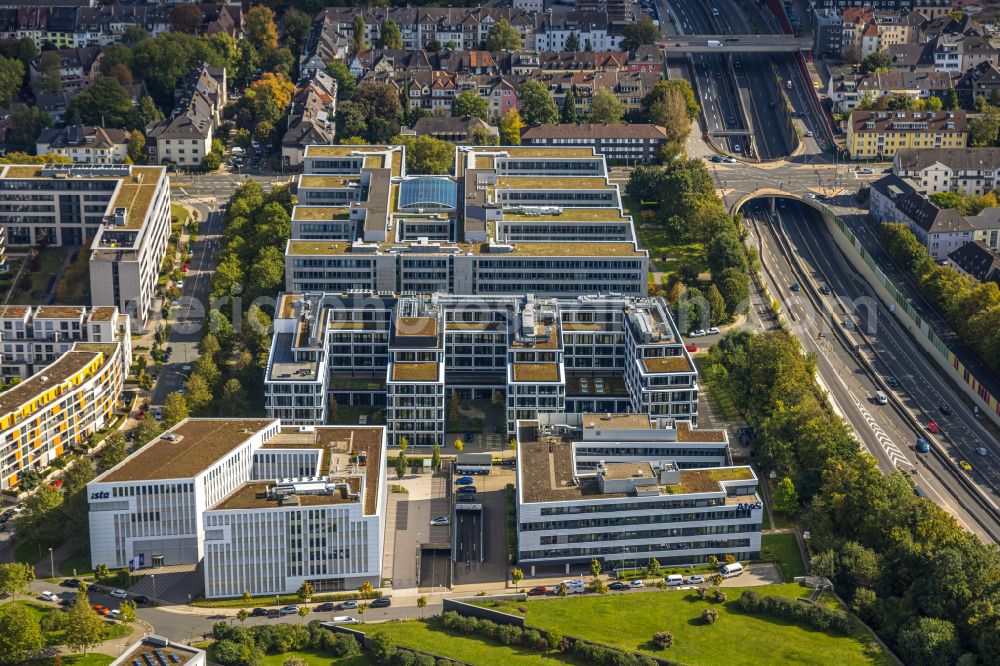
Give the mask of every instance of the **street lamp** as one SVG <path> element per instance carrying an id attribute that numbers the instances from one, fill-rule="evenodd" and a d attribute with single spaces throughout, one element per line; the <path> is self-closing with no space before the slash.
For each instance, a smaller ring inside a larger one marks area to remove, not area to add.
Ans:
<path id="1" fill-rule="evenodd" d="M 150 575 L 153 587 L 153 599 L 154 603 L 155 603 L 157 599 L 157 595 L 155 578 L 155 574 Z"/>
<path id="2" fill-rule="evenodd" d="M 53 554 L 53 548 L 49 546 L 48 550 L 50 557 L 50 577 L 54 579 L 55 577 L 54 561 Z"/>

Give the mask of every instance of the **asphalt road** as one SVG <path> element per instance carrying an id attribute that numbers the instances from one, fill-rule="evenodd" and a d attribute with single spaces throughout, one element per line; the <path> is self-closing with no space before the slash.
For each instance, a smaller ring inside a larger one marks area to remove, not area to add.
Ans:
<path id="1" fill-rule="evenodd" d="M 806 351 L 815 353 L 820 378 L 830 393 L 835 408 L 851 425 L 885 471 L 905 470 L 931 499 L 945 507 L 972 531 L 988 542 L 1000 539 L 1000 523 L 955 476 L 963 473 L 947 461 L 947 456 L 969 460 L 965 451 L 985 444 L 973 431 L 958 443 L 947 432 L 953 427 L 973 428 L 971 411 L 955 404 L 955 393 L 886 310 L 880 307 L 864 280 L 853 272 L 814 212 L 798 204 L 789 204 L 774 215 L 749 212 L 747 223 L 759 248 L 769 289 L 776 295 Z M 994 473 L 989 466 L 999 453 L 994 442 L 986 459 L 975 455 L 977 468 L 970 477 L 996 502 Z M 891 375 L 900 384 L 892 395 L 896 405 L 878 405 L 873 398 L 876 390 L 890 391 L 884 380 Z M 916 453 L 914 446 L 917 436 L 926 436 L 945 453 L 944 457 Z M 934 437 L 918 426 L 913 417 L 920 421 L 935 417 L 945 430 L 943 437 Z M 955 411 L 952 417 L 941 416 L 937 406 L 949 395 Z M 863 365 L 851 353 L 850 346 L 861 350 Z M 817 290 L 826 283 L 833 291 L 828 297 Z M 788 256 L 797 256 L 801 270 L 795 270 Z M 843 331 L 845 322 L 851 320 L 853 331 Z M 799 291 L 792 290 L 793 283 L 802 285 Z M 843 339 L 832 327 L 842 329 Z"/>

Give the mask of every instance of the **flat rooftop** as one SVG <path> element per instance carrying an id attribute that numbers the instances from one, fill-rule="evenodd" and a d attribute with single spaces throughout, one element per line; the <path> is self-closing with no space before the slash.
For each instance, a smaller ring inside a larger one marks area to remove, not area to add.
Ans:
<path id="1" fill-rule="evenodd" d="M 677 440 L 681 442 L 725 442 L 728 438 L 725 430 L 715 429 L 700 429 L 692 427 L 691 421 L 676 421 Z"/>
<path id="2" fill-rule="evenodd" d="M 157 657 L 157 653 L 164 655 L 167 664 L 174 666 L 182 666 L 194 661 L 203 654 L 201 650 L 170 642 L 157 636 L 147 636 L 113 663 L 131 666 L 135 660 L 144 665 L 148 663 L 142 655 L 148 654 L 152 663 L 157 664 L 161 663 Z"/>
<path id="3" fill-rule="evenodd" d="M 5 415 L 17 410 L 27 403 L 31 402 L 47 391 L 53 389 L 79 372 L 98 357 L 98 353 L 93 351 L 85 351 L 71 350 L 64 354 L 51 364 L 40 370 L 27 379 L 0 394 L 0 415 Z"/>
<path id="4" fill-rule="evenodd" d="M 333 494 L 296 494 L 297 503 L 282 503 L 273 498 L 268 498 L 267 490 L 269 486 L 275 485 L 273 481 L 245 483 L 213 506 L 209 510 L 271 509 L 286 508 L 298 506 L 320 506 L 355 503 L 360 500 L 350 497 L 348 491 L 356 494 L 360 492 L 361 478 L 356 476 L 340 479 L 334 478 L 330 481 L 335 484 L 347 483 L 347 488 L 337 488 Z"/>
<path id="5" fill-rule="evenodd" d="M 360 185 L 361 180 L 359 176 L 321 175 L 300 175 L 298 184 L 300 188 L 345 188 L 351 186 L 356 187 Z"/>
<path id="6" fill-rule="evenodd" d="M 654 425 L 646 414 L 616 414 L 594 413 L 585 413 L 582 417 L 582 423 L 585 429 L 591 425 L 597 428 L 604 428 L 620 430 L 647 430 L 654 429 Z"/>
<path id="7" fill-rule="evenodd" d="M 167 431 L 179 437 L 179 441 L 168 441 L 159 436 L 128 457 L 124 462 L 97 478 L 97 482 L 112 482 L 191 478 L 204 470 L 273 421 L 269 419 L 189 419 Z"/>
<path id="8" fill-rule="evenodd" d="M 34 316 L 35 319 L 72 319 L 81 318 L 86 308 L 79 306 L 40 306 L 35 309 Z"/>
<path id="9" fill-rule="evenodd" d="M 555 363 L 515 363 L 513 366 L 513 377 L 515 382 L 559 382 L 559 376 L 558 365 Z"/>
<path id="10" fill-rule="evenodd" d="M 362 155 L 370 153 L 381 153 L 388 149 L 388 145 L 308 145 L 305 150 L 304 157 L 344 157 L 358 154 Z"/>
<path id="11" fill-rule="evenodd" d="M 671 373 L 690 372 L 694 370 L 692 365 L 686 356 L 677 356 L 654 358 L 646 358 L 642 359 L 643 366 L 647 373 Z"/>
<path id="12" fill-rule="evenodd" d="M 331 206 L 294 206 L 292 213 L 292 221 L 323 221 L 346 220 L 350 218 L 350 209 L 345 207 Z"/>
<path id="13" fill-rule="evenodd" d="M 552 221 L 569 223 L 576 222 L 627 222 L 627 218 L 616 208 L 610 207 L 602 208 L 563 208 L 562 213 L 528 214 L 503 211 L 503 222 L 552 222 Z"/>
<path id="14" fill-rule="evenodd" d="M 423 381 L 432 382 L 437 381 L 439 374 L 439 364 L 435 362 L 394 362 L 392 365 L 393 372 L 392 381 Z"/>
<path id="15" fill-rule="evenodd" d="M 499 176 L 497 180 L 497 189 L 562 190 L 614 189 L 613 185 L 609 184 L 603 177 L 585 176 L 576 177 L 564 176 Z"/>
<path id="16" fill-rule="evenodd" d="M 506 256 L 576 256 L 647 257 L 646 251 L 637 249 L 633 243 L 625 241 L 611 242 L 570 242 L 566 243 L 520 241 L 513 244 L 511 251 L 499 252 L 491 252 L 487 244 L 457 244 L 445 242 L 440 243 L 442 248 L 455 247 L 464 251 L 499 258 Z M 345 242 L 289 240 L 286 254 L 294 256 L 321 256 L 342 255 L 350 253 L 352 244 Z M 415 243 L 406 242 L 396 243 L 378 243 L 379 250 L 384 252 L 393 247 L 408 247 L 407 255 L 420 255 L 420 250 Z M 433 254 L 437 257 L 446 257 L 448 253 L 429 250 L 428 254 Z M 371 256 L 364 252 L 361 256 Z"/>

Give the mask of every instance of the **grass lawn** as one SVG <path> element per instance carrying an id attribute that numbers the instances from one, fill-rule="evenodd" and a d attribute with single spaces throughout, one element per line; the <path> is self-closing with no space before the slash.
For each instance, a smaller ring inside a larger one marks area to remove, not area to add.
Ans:
<path id="1" fill-rule="evenodd" d="M 115 658 L 108 655 L 97 653 L 88 653 L 90 654 L 61 655 L 61 663 L 64 666 L 106 666 L 111 663 Z M 51 658 L 46 658 L 42 659 L 36 659 L 29 662 L 32 666 L 48 666 L 54 664 L 55 660 Z"/>
<path id="2" fill-rule="evenodd" d="M 794 533 L 762 535 L 762 548 L 761 559 L 765 560 L 774 561 L 785 582 L 791 582 L 795 576 L 805 576 L 806 568 Z"/>
<path id="3" fill-rule="evenodd" d="M 728 387 L 721 382 L 714 380 L 710 380 L 706 371 L 711 364 L 705 356 L 695 356 L 694 361 L 699 373 L 699 378 L 703 387 L 705 387 L 707 399 L 715 413 L 719 418 L 729 422 L 742 421 L 742 417 Z"/>
<path id="4" fill-rule="evenodd" d="M 40 562 L 43 550 L 36 541 L 28 540 L 20 543 L 15 549 L 14 555 L 16 561 L 34 565 Z M 47 554 L 47 548 L 43 551 Z"/>
<path id="5" fill-rule="evenodd" d="M 668 273 L 675 272 L 681 263 L 686 263 L 697 269 L 699 273 L 707 272 L 708 268 L 705 258 L 705 249 L 702 244 L 696 243 L 676 245 L 669 240 L 665 231 L 655 227 L 644 226 L 636 219 L 636 227 L 640 242 L 643 248 L 649 251 L 651 265 L 657 271 Z"/>
<path id="6" fill-rule="evenodd" d="M 542 653 L 524 648 L 507 646 L 477 637 L 470 637 L 446 631 L 439 626 L 435 619 L 356 625 L 352 627 L 368 634 L 383 631 L 393 638 L 399 647 L 409 647 L 428 651 L 443 656 L 485 666 L 499 664 L 525 666 L 540 666 L 551 665 L 557 662 L 572 663 L 562 658 L 557 652 Z"/>
<path id="7" fill-rule="evenodd" d="M 93 571 L 89 554 L 85 550 L 81 550 L 74 553 L 64 560 L 59 566 L 59 571 L 62 576 L 71 577 L 89 577 L 93 575 Z"/>
<path id="8" fill-rule="evenodd" d="M 41 265 L 38 271 L 30 272 L 25 268 L 25 275 L 30 276 L 31 286 L 27 292 L 23 292 L 14 287 L 15 291 L 10 302 L 40 302 L 47 293 L 49 283 L 59 270 L 65 259 L 65 255 L 58 249 L 53 248 L 41 253 Z"/>
<path id="9" fill-rule="evenodd" d="M 622 648 L 647 652 L 689 665 L 814 664 L 837 664 L 841 666 L 856 664 L 891 664 L 872 635 L 861 629 L 852 636 L 842 637 L 806 628 L 781 620 L 744 614 L 739 608 L 737 600 L 743 588 L 726 588 L 730 601 L 721 604 L 699 600 L 695 592 L 679 591 L 642 592 L 640 603 L 635 594 L 535 600 L 519 604 L 527 607 L 526 619 L 529 625 L 550 628 Z M 795 584 L 754 587 L 758 593 L 791 597 L 805 596 L 808 589 Z M 649 642 L 654 633 L 665 630 L 672 632 L 675 639 L 673 647 L 666 651 L 659 651 Z M 715 625 L 704 625 L 700 619 L 701 613 L 708 606 L 720 612 Z M 831 595 L 827 605 L 839 605 L 839 601 Z M 408 641 L 401 635 L 397 641 L 403 645 Z"/>
<path id="10" fill-rule="evenodd" d="M 765 505 L 765 509 L 762 513 L 762 530 L 768 530 L 772 528 L 769 513 L 766 509 L 766 502 L 761 494 L 761 498 Z"/>
<path id="11" fill-rule="evenodd" d="M 105 627 L 104 632 L 104 640 L 112 640 L 122 638 L 130 635 L 133 631 L 132 627 L 115 622 L 114 623 L 108 622 Z M 54 606 L 50 606 L 32 602 L 28 602 L 21 604 L 26 608 L 32 612 L 40 621 L 45 616 L 54 611 L 59 609 Z M 47 646 L 57 646 L 62 644 L 63 630 L 44 633 Z"/>
<path id="12" fill-rule="evenodd" d="M 294 657 L 302 659 L 312 666 L 326 666 L 333 664 L 340 666 L 369 666 L 373 663 L 367 653 L 354 657 L 334 659 L 328 653 L 313 651 L 292 651 L 281 654 L 265 656 L 262 662 L 263 666 L 282 666 L 287 659 Z"/>

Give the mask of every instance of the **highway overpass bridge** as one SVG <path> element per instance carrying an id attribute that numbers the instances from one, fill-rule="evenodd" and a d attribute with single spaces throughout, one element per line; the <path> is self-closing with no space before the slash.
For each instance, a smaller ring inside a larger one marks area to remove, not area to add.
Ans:
<path id="1" fill-rule="evenodd" d="M 776 34 L 762 34 L 760 35 L 684 35 L 674 36 L 657 42 L 660 49 L 668 56 L 678 56 L 690 53 L 741 53 L 750 52 L 773 53 L 781 52 L 788 53 L 810 50 L 814 44 L 810 38 Z"/>

